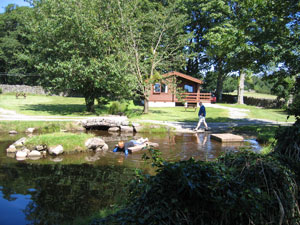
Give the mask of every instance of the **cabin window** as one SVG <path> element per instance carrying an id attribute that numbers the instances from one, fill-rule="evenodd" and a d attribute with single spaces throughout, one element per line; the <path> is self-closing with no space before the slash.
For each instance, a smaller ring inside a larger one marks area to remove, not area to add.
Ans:
<path id="1" fill-rule="evenodd" d="M 188 84 L 184 85 L 184 90 L 189 93 L 194 93 L 194 87 L 190 85 L 186 85 Z"/>
<path id="2" fill-rule="evenodd" d="M 163 84 L 157 83 L 155 84 L 154 85 L 154 93 L 167 93 L 168 89 L 166 84 Z"/>
<path id="3" fill-rule="evenodd" d="M 161 87 L 160 83 L 156 83 L 155 85 L 154 83 L 154 93 L 160 93 L 161 91 Z"/>
<path id="4" fill-rule="evenodd" d="M 161 92 L 163 93 L 167 93 L 168 92 L 168 88 L 166 84 L 161 84 Z"/>

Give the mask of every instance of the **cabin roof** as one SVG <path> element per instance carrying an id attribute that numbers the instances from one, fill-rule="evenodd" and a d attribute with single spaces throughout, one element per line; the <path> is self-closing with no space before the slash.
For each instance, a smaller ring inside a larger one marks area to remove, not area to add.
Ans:
<path id="1" fill-rule="evenodd" d="M 174 76 L 178 76 L 183 78 L 194 82 L 199 84 L 203 84 L 203 81 L 188 75 L 175 71 L 173 71 L 162 75 L 162 77 L 167 78 L 165 77 Z"/>

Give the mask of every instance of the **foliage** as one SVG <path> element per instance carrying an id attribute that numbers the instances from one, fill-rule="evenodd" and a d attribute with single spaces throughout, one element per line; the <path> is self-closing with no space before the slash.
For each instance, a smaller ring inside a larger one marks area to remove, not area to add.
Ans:
<path id="1" fill-rule="evenodd" d="M 184 49 L 191 34 L 186 34 L 183 27 L 187 24 L 185 12 L 182 8 L 182 0 L 159 1 L 141 0 L 125 1 L 118 1 L 121 17 L 123 29 L 123 37 L 126 43 L 123 48 L 128 60 L 128 72 L 134 75 L 134 81 L 136 85 L 136 92 L 144 101 L 144 113 L 148 113 L 148 104 L 151 88 L 153 83 L 161 80 L 161 75 L 167 71 L 179 69 L 184 65 L 185 59 L 185 54 Z"/>
<path id="2" fill-rule="evenodd" d="M 206 71 L 213 70 L 217 75 L 217 98 L 219 99 L 223 90 L 223 82 L 227 75 L 234 71 L 241 75 L 247 70 L 257 73 L 262 72 L 270 73 L 281 67 L 285 69 L 287 73 L 294 75 L 298 73 L 299 69 L 297 65 L 297 60 L 299 56 L 299 22 L 298 16 L 299 8 L 298 1 L 272 0 L 268 1 L 256 0 L 252 1 L 228 0 L 191 0 L 186 2 L 190 15 L 190 25 L 186 27 L 188 31 L 194 33 L 193 45 L 190 46 L 190 50 L 197 56 L 189 60 L 194 63 L 187 64 L 194 68 L 198 68 L 198 71 Z"/>
<path id="3" fill-rule="evenodd" d="M 5 12 L 0 14 L 0 72 L 2 75 L 0 79 L 1 83 L 24 84 L 22 83 L 32 84 L 36 84 L 38 79 L 30 77 L 25 78 L 9 76 L 2 76 L 7 73 L 11 74 L 30 73 L 35 72 L 34 65 L 31 57 L 28 55 L 30 51 L 30 34 L 25 25 L 26 22 L 30 20 L 32 9 L 28 7 L 19 7 L 13 4 L 9 4 L 5 9 Z"/>
<path id="4" fill-rule="evenodd" d="M 33 35 L 33 43 L 32 48 L 36 62 L 36 67 L 43 76 L 43 86 L 50 89 L 53 92 L 71 91 L 80 93 L 84 96 L 88 112 L 94 111 L 94 100 L 100 97 L 105 97 L 111 99 L 116 99 L 131 95 L 130 85 L 132 80 L 125 74 L 126 62 L 121 51 L 123 37 L 119 30 L 120 26 L 120 16 L 118 13 L 116 1 L 82 0 L 79 1 L 71 0 L 62 1 L 58 0 L 48 0 L 40 2 L 35 2 L 35 16 L 33 20 L 29 21 L 29 26 Z"/>
<path id="5" fill-rule="evenodd" d="M 277 143 L 274 149 L 274 151 L 278 154 L 288 157 L 297 162 L 300 162 L 300 124 L 296 123 L 292 126 L 285 127 L 281 129 L 276 133 L 275 138 L 277 141 Z"/>
<path id="6" fill-rule="evenodd" d="M 254 224 L 271 224 L 275 221 L 286 224 L 296 224 L 300 219 L 296 202 L 296 186 L 291 172 L 280 164 L 270 156 L 264 156 L 249 152 L 242 152 L 238 153 L 230 153 L 220 158 L 218 162 L 206 162 L 190 160 L 172 163 L 164 162 L 163 166 L 159 160 L 159 165 L 156 176 L 138 176 L 130 193 L 130 200 L 126 208 L 113 215 L 101 220 L 94 221 L 94 224 L 225 224 L 247 224 L 250 222 Z"/>
<path id="7" fill-rule="evenodd" d="M 108 109 L 108 113 L 114 115 L 124 115 L 128 109 L 128 104 L 124 102 L 121 102 L 116 101 L 112 102 Z"/>
<path id="8" fill-rule="evenodd" d="M 92 137 L 95 136 L 91 134 L 79 133 L 81 134 L 56 132 L 56 133 L 45 134 L 34 136 L 30 138 L 26 141 L 26 145 L 29 149 L 37 145 L 46 145 L 47 147 L 51 147 L 59 145 L 62 145 L 66 153 L 78 151 L 86 151 L 85 142 L 87 139 Z"/>
<path id="9" fill-rule="evenodd" d="M 0 89 L 0 94 L 4 93 L 3 92 L 1 88 Z"/>

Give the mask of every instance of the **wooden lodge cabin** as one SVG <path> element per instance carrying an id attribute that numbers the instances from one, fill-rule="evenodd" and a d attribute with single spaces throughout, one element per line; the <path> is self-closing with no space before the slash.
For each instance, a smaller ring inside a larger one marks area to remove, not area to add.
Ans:
<path id="1" fill-rule="evenodd" d="M 151 93 L 149 97 L 149 107 L 173 107 L 179 105 L 183 105 L 183 102 L 190 104 L 194 104 L 198 106 L 198 104 L 201 100 L 204 104 L 207 103 L 211 103 L 211 93 L 201 93 L 201 86 L 203 83 L 203 81 L 185 74 L 174 71 L 162 75 L 163 79 L 162 83 L 157 83 L 153 85 L 151 89 Z M 181 99 L 178 99 L 174 90 L 172 87 L 175 82 L 177 86 L 182 89 L 182 93 L 180 93 Z"/>

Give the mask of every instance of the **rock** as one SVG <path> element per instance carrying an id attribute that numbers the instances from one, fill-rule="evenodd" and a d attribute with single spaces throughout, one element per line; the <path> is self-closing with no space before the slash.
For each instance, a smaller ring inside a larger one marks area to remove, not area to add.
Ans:
<path id="1" fill-rule="evenodd" d="M 119 132 L 120 130 L 120 128 L 118 127 L 110 127 L 108 130 L 108 132 Z"/>
<path id="2" fill-rule="evenodd" d="M 57 157 L 53 158 L 50 158 L 51 161 L 55 162 L 59 162 L 63 161 L 63 158 Z"/>
<path id="3" fill-rule="evenodd" d="M 16 154 L 14 153 L 7 153 L 7 157 L 14 158 L 15 158 Z"/>
<path id="4" fill-rule="evenodd" d="M 28 155 L 28 157 L 41 157 L 42 155 L 40 151 L 35 150 L 31 151 Z"/>
<path id="5" fill-rule="evenodd" d="M 14 130 L 10 131 L 9 130 L 9 134 L 17 134 L 18 132 Z"/>
<path id="6" fill-rule="evenodd" d="M 62 154 L 64 150 L 63 151 L 63 146 L 61 145 L 57 145 L 59 146 L 51 147 L 50 147 L 48 151 L 50 153 L 48 154 L 57 155 Z"/>
<path id="7" fill-rule="evenodd" d="M 40 151 L 42 151 L 47 150 L 47 146 L 45 145 L 37 145 L 35 148 L 35 150 Z"/>
<path id="8" fill-rule="evenodd" d="M 26 133 L 33 133 L 35 130 L 35 128 L 27 128 L 26 131 Z"/>
<path id="9" fill-rule="evenodd" d="M 133 127 L 127 126 L 121 126 L 121 132 L 134 132 Z"/>
<path id="10" fill-rule="evenodd" d="M 108 145 L 106 144 L 102 147 L 102 151 L 108 151 L 109 149 Z"/>
<path id="11" fill-rule="evenodd" d="M 101 152 L 106 151 L 110 148 L 107 146 L 109 145 L 105 144 L 101 147 L 97 147 L 95 150 L 96 152 L 100 152 L 101 150 Z"/>
<path id="12" fill-rule="evenodd" d="M 24 137 L 18 140 L 14 143 L 13 144 L 16 148 L 24 146 L 25 142 L 26 142 L 26 138 Z"/>
<path id="13" fill-rule="evenodd" d="M 98 147 L 102 148 L 105 144 L 104 140 L 100 138 L 98 138 L 94 137 L 96 138 L 92 138 L 88 139 L 85 143 L 85 145 L 88 149 L 92 149 L 94 150 L 98 148 Z"/>
<path id="14" fill-rule="evenodd" d="M 134 126 L 134 132 L 143 132 L 144 131 L 144 127 L 142 126 Z"/>
<path id="15" fill-rule="evenodd" d="M 9 148 L 6 149 L 6 152 L 9 153 L 13 153 L 17 152 L 17 150 L 15 146 L 14 145 L 10 145 Z"/>
<path id="16" fill-rule="evenodd" d="M 85 160 L 89 162 L 94 162 L 100 159 L 100 156 L 98 155 L 94 155 L 96 156 L 89 156 L 85 157 Z"/>
<path id="17" fill-rule="evenodd" d="M 28 153 L 26 152 L 28 151 L 20 150 L 22 151 L 17 151 L 16 156 L 16 158 L 26 158 Z"/>

